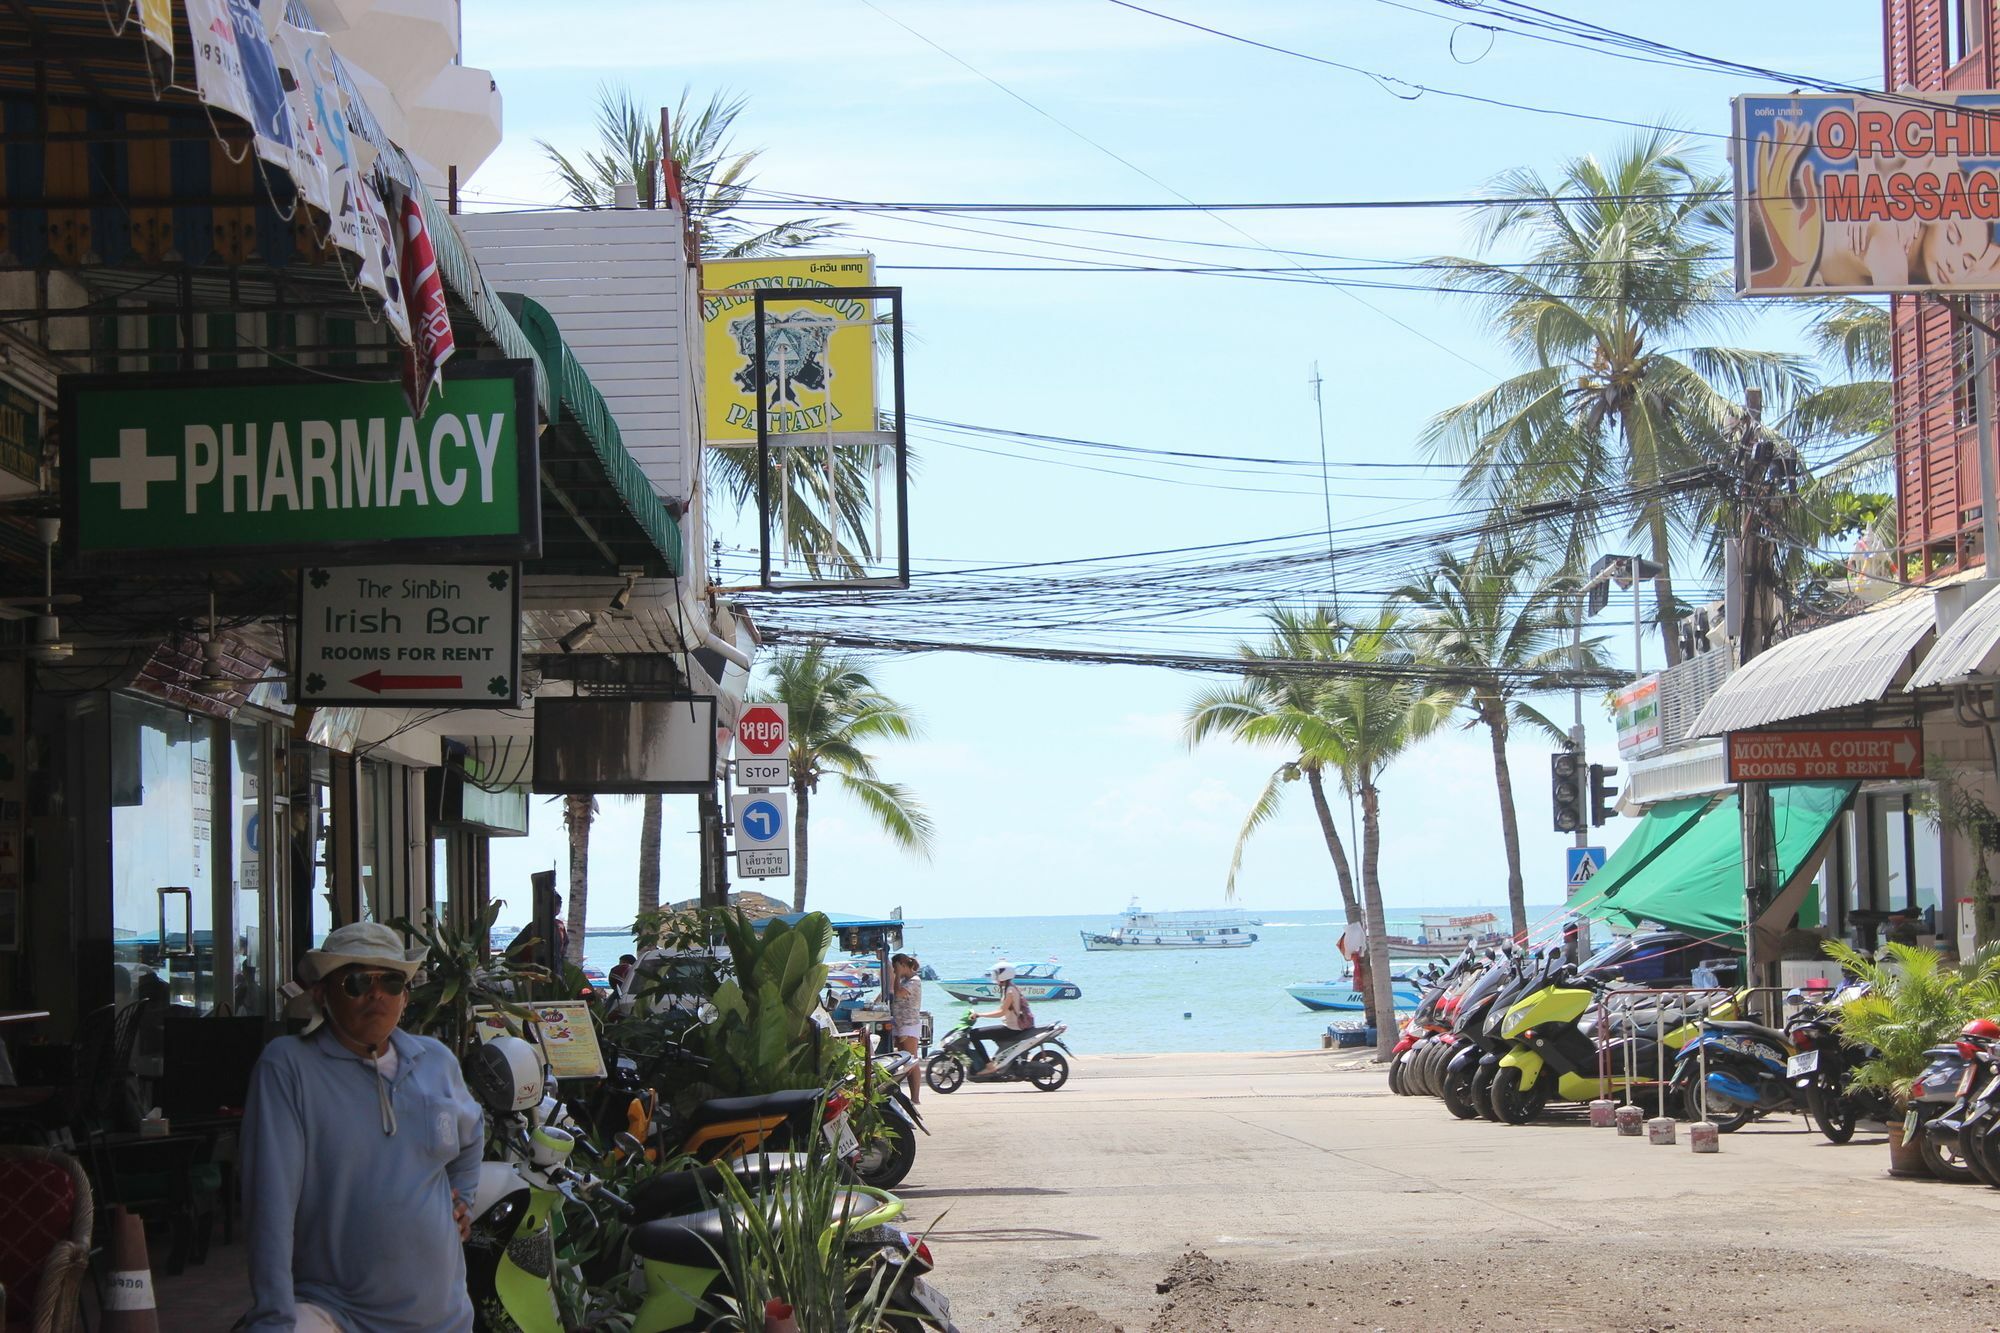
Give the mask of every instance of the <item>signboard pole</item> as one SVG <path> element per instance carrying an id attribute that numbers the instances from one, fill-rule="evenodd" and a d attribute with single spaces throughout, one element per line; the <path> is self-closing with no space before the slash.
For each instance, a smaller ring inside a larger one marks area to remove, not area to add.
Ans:
<path id="1" fill-rule="evenodd" d="M 2000 505 L 1996 505 L 1994 406 L 1992 400 L 1995 378 L 1990 367 L 1996 352 L 1996 340 L 1992 330 L 1993 300 L 1989 295 L 1979 298 L 1979 318 L 1974 322 L 1975 334 L 1981 353 L 1975 361 L 1975 385 L 1977 414 L 1982 553 L 1987 578 L 1993 577 L 1995 561 L 2000 559 Z"/>

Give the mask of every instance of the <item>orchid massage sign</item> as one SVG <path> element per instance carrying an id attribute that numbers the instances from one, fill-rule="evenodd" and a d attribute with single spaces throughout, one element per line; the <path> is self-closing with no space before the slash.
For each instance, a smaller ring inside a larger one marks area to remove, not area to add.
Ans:
<path id="1" fill-rule="evenodd" d="M 65 547 L 84 566 L 126 566 L 165 558 L 222 565 L 288 560 L 340 563 L 422 560 L 505 562 L 541 555 L 538 428 L 532 363 L 497 361 L 457 365 L 417 417 L 397 380 L 359 381 L 293 373 L 239 372 L 64 377 L 59 387 Z"/>
<path id="2" fill-rule="evenodd" d="M 1879 99 L 1844 95 L 1754 96 L 1734 100 L 1737 289 L 1744 295 L 1802 295 L 1930 292 L 1944 294 L 2000 290 L 2000 92 L 1890 94 Z"/>

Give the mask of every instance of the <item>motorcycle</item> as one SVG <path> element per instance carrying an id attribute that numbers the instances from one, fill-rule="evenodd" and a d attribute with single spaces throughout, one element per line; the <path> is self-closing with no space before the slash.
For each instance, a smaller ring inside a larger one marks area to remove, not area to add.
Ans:
<path id="1" fill-rule="evenodd" d="M 1678 1051 L 1669 1091 L 1689 1115 L 1699 1114 L 1725 1133 L 1734 1132 L 1753 1120 L 1775 1111 L 1805 1110 L 1805 1100 L 1796 1094 L 1788 1064 L 1796 1052 L 1786 1033 L 1754 1022 L 1706 1017 L 1700 1021 L 1698 1034 Z"/>
<path id="2" fill-rule="evenodd" d="M 905 1178 L 915 1162 L 917 1147 L 916 1131 L 930 1134 L 916 1105 L 910 1098 L 902 1082 L 918 1058 L 908 1052 L 898 1051 L 873 1058 L 871 1079 L 886 1085 L 887 1095 L 879 1105 L 880 1122 L 873 1135 L 862 1144 L 852 1169 L 862 1184 L 881 1189 L 892 1189 Z"/>
<path id="3" fill-rule="evenodd" d="M 925 1067 L 925 1084 L 942 1095 L 957 1091 L 966 1081 L 987 1082 L 1026 1081 L 1044 1093 L 1060 1089 L 1069 1078 L 1068 1048 L 1061 1038 L 1068 1026 L 1062 1023 L 1027 1029 L 1000 1048 L 986 1065 L 974 1072 L 975 1053 L 971 1034 L 977 1019 L 969 1012 L 929 1059 Z"/>
<path id="4" fill-rule="evenodd" d="M 538 1051 L 521 1039 L 503 1036 L 481 1046 L 465 1063 L 467 1085 L 492 1116 L 501 1157 L 481 1164 L 465 1251 L 467 1280 L 478 1333 L 564 1333 L 555 1295 L 555 1214 L 565 1199 L 593 1219 L 602 1206 L 629 1225 L 636 1281 L 644 1293 L 630 1333 L 663 1333 L 706 1325 L 708 1300 L 728 1283 L 720 1256 L 741 1216 L 723 1217 L 724 1209 L 780 1210 L 794 1205 L 782 1182 L 811 1163 L 798 1155 L 761 1155 L 653 1177 L 635 1189 L 629 1202 L 570 1159 L 585 1142 L 566 1109 L 552 1097 Z M 924 1279 L 934 1262 L 922 1239 L 888 1225 L 904 1211 L 900 1200 L 880 1189 L 845 1188 L 834 1199 L 829 1237 L 853 1250 L 861 1289 L 885 1282 L 895 1313 L 890 1328 L 955 1330 L 948 1300 Z M 620 1145 L 629 1155 L 641 1148 L 629 1135 Z M 622 1273 L 599 1274 L 597 1280 L 622 1281 Z"/>
<path id="5" fill-rule="evenodd" d="M 1969 1043 L 1954 1042 L 1931 1047 L 1926 1053 L 1930 1060 L 1922 1074 L 1912 1083 L 1903 1125 L 1904 1142 L 1917 1144 L 1926 1167 L 1937 1179 L 1966 1184 L 1979 1180 L 1978 1173 L 1967 1163 L 1957 1133 L 1931 1134 L 1930 1123 L 1946 1115 L 1957 1103 L 1968 1084 L 1975 1079 L 1980 1065 L 1966 1052 L 1976 1049 Z"/>
<path id="6" fill-rule="evenodd" d="M 1960 1149 L 1966 1163 L 1985 1184 L 2000 1189 L 2000 1024 L 1989 1019 L 1973 1020 L 1962 1029 L 1958 1045 L 1971 1063 L 1961 1081 L 1961 1096 L 1952 1109 L 1926 1127 L 1933 1134 L 1947 1132 L 1947 1121 L 1956 1119 Z"/>
<path id="7" fill-rule="evenodd" d="M 1865 983 L 1853 983 L 1818 1001 L 1807 1000 L 1803 991 L 1794 990 L 1789 996 L 1805 1003 L 1787 1023 L 1785 1032 L 1795 1052 L 1788 1060 L 1786 1073 L 1794 1088 L 1795 1100 L 1803 1100 L 1810 1117 L 1829 1141 L 1841 1145 L 1852 1139 L 1860 1119 L 1888 1122 L 1896 1114 L 1893 1099 L 1883 1090 L 1855 1088 L 1852 1078 L 1853 1069 L 1876 1054 L 1869 1048 L 1852 1046 L 1839 1035 L 1834 1019 L 1840 1007 L 1868 993 Z"/>

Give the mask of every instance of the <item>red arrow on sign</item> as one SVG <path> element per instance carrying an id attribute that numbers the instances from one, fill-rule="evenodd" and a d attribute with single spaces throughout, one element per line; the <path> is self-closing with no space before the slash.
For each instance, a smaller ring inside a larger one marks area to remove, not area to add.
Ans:
<path id="1" fill-rule="evenodd" d="M 745 710 L 739 719 L 738 733 L 740 741 L 746 749 L 759 756 L 770 756 L 786 743 L 786 721 L 771 707 L 759 705 Z"/>
<path id="2" fill-rule="evenodd" d="M 463 677 L 458 675 L 444 676 L 384 675 L 378 668 L 353 679 L 351 683 L 378 694 L 388 691 L 463 689 Z"/>

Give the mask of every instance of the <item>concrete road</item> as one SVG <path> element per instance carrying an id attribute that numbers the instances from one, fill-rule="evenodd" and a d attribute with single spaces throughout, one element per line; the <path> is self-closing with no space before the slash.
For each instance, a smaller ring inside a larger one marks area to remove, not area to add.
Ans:
<path id="1" fill-rule="evenodd" d="M 1437 1100 L 1391 1096 L 1380 1069 L 1347 1054 L 1277 1054 L 1078 1057 L 1070 1084 L 1050 1095 L 1023 1084 L 968 1087 L 921 1102 L 932 1129 L 901 1192 L 939 1255 L 938 1274 L 968 1328 L 1393 1327 L 1727 1327 L 1766 1317 L 1798 1327 L 1909 1327 L 1899 1314 L 1913 1301 L 1930 1307 L 1922 1327 L 1995 1327 L 2000 1315 L 1988 1296 L 2000 1190 L 1888 1178 L 1884 1135 L 1866 1126 L 1850 1146 L 1830 1145 L 1800 1118 L 1778 1117 L 1725 1138 L 1717 1156 L 1589 1128 L 1579 1111 L 1528 1128 L 1455 1120 Z"/>

